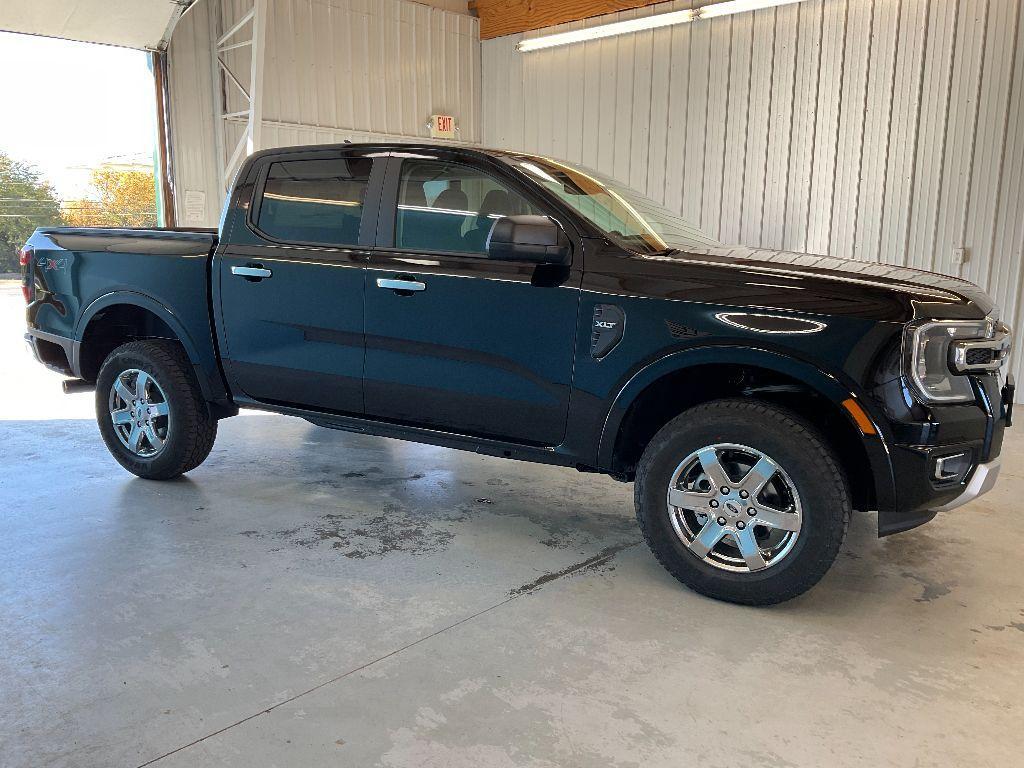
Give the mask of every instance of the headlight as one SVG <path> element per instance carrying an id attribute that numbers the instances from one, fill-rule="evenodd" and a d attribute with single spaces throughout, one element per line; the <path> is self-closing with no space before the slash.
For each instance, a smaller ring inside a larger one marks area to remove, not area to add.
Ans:
<path id="1" fill-rule="evenodd" d="M 909 378 L 923 398 L 928 402 L 945 403 L 972 401 L 975 396 L 969 377 L 963 374 L 973 371 L 961 363 L 966 349 L 981 346 L 992 349 L 996 368 L 1001 362 L 1009 342 L 1008 333 L 1002 333 L 997 341 L 995 324 L 990 320 L 977 321 L 936 321 L 910 327 L 907 331 L 907 365 Z M 977 371 L 982 372 L 995 369 L 987 367 Z"/>

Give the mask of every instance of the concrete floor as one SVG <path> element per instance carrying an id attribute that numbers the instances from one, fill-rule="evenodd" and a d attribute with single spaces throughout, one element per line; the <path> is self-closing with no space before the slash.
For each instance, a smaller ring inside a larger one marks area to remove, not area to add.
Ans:
<path id="1" fill-rule="evenodd" d="M 321 429 L 283 416 L 245 415 L 224 422 L 213 455 L 185 480 L 163 484 L 134 479 L 109 458 L 92 420 L 90 395 L 60 395 L 59 378 L 31 362 L 20 342 L 22 309 L 16 287 L 0 287 L 0 732 L 1 766 L 452 766 L 635 766 L 1020 765 L 1019 731 L 1024 708 L 1024 529 L 1016 500 L 1024 494 L 1024 440 L 1016 429 L 1007 440 L 1004 476 L 994 493 L 913 533 L 877 540 L 873 515 L 858 516 L 832 573 L 807 596 L 771 609 L 744 608 L 702 599 L 667 576 L 640 542 L 632 516 L 631 487 L 595 476 Z"/>

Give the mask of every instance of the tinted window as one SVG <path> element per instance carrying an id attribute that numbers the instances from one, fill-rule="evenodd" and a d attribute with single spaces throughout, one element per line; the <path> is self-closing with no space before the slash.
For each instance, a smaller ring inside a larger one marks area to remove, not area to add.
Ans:
<path id="1" fill-rule="evenodd" d="M 288 161 L 275 163 L 270 167 L 259 213 L 258 226 L 265 233 L 279 240 L 332 245 L 358 245 L 361 216 L 372 163 L 369 158 L 339 158 Z"/>
<path id="2" fill-rule="evenodd" d="M 547 158 L 522 155 L 518 156 L 504 156 L 506 161 L 514 164 L 532 177 L 534 181 L 556 195 L 604 232 L 611 240 L 628 249 L 643 252 L 658 252 L 667 249 L 704 249 L 721 245 L 717 240 L 688 222 L 676 212 L 649 198 L 594 171 Z"/>
<path id="3" fill-rule="evenodd" d="M 440 161 L 407 161 L 403 162 L 396 218 L 396 247 L 409 250 L 448 251 L 485 255 L 487 237 L 494 222 L 502 216 L 543 213 L 524 198 L 487 174 L 469 167 Z"/>

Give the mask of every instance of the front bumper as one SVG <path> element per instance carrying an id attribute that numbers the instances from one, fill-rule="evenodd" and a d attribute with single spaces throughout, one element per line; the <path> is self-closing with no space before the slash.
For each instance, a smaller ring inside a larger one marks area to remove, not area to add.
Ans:
<path id="1" fill-rule="evenodd" d="M 964 490 L 953 500 L 935 509 L 934 512 L 942 512 L 952 510 L 970 502 L 989 491 L 994 487 L 1001 469 L 1001 458 L 997 458 L 989 462 L 978 465 L 971 476 Z"/>
<path id="2" fill-rule="evenodd" d="M 1012 408 L 1013 386 L 1001 387 L 997 375 L 973 376 L 978 397 L 975 403 L 927 408 L 916 406 L 914 411 L 901 414 L 904 418 L 891 418 L 889 425 L 894 439 L 889 450 L 895 494 L 894 505 L 879 507 L 878 534 L 883 536 L 911 529 L 929 521 L 940 511 L 956 509 L 990 490 L 998 477 L 1003 436 Z M 935 465 L 942 458 L 966 453 L 970 458 L 970 468 L 958 479 L 943 480 Z"/>

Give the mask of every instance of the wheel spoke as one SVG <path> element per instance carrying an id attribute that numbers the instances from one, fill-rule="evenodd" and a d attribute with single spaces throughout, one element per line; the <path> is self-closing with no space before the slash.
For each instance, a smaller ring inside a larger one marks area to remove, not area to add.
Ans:
<path id="1" fill-rule="evenodd" d="M 708 447 L 701 451 L 698 455 L 699 460 L 707 478 L 712 484 L 714 489 L 732 485 L 732 482 L 725 471 L 718 457 L 717 451 L 712 447 Z"/>
<path id="2" fill-rule="evenodd" d="M 111 412 L 111 417 L 113 424 L 116 425 L 130 424 L 133 420 L 130 410 L 126 409 L 122 409 Z"/>
<path id="3" fill-rule="evenodd" d="M 798 514 L 775 511 L 759 506 L 756 518 L 751 521 L 755 524 L 786 531 L 796 532 L 800 530 L 801 526 L 800 518 Z"/>
<path id="4" fill-rule="evenodd" d="M 689 548 L 700 558 L 705 558 L 708 554 L 721 539 L 725 533 L 725 529 L 713 518 L 709 518 L 695 539 L 689 543 Z"/>
<path id="5" fill-rule="evenodd" d="M 126 404 L 130 405 L 135 398 L 136 400 L 136 395 L 130 390 L 127 387 L 119 377 L 115 382 L 114 386 L 118 395 Z"/>
<path id="6" fill-rule="evenodd" d="M 134 452 L 138 453 L 142 437 L 143 437 L 143 431 L 137 424 L 133 422 L 128 438 L 128 444 L 130 449 Z"/>
<path id="7" fill-rule="evenodd" d="M 147 386 L 150 380 L 150 376 L 145 372 L 140 370 L 136 377 L 135 386 L 136 397 L 141 400 L 145 400 L 147 396 L 146 392 Z"/>
<path id="8" fill-rule="evenodd" d="M 674 488 L 669 491 L 669 502 L 673 507 L 691 510 L 705 510 L 708 505 L 708 501 L 712 498 L 713 494 L 709 493 L 703 493 Z"/>
<path id="9" fill-rule="evenodd" d="M 169 412 L 169 405 L 165 402 L 161 402 L 159 403 L 154 403 L 149 406 L 149 412 L 152 417 L 167 416 Z"/>
<path id="10" fill-rule="evenodd" d="M 783 466 L 757 448 L 737 443 L 721 442 L 693 449 L 678 463 L 667 484 L 667 515 L 678 541 L 709 566 L 731 572 L 759 572 L 777 565 L 794 551 L 794 544 L 802 531 L 802 506 L 799 492 Z"/>
<path id="11" fill-rule="evenodd" d="M 146 425 L 143 430 L 147 440 L 154 451 L 159 451 L 163 444 L 163 439 L 158 436 L 154 428 L 150 425 Z"/>
<path id="12" fill-rule="evenodd" d="M 767 566 L 765 559 L 757 543 L 754 533 L 754 526 L 748 526 L 745 529 L 732 534 L 741 553 L 747 565 L 751 571 L 761 570 Z"/>
<path id="13" fill-rule="evenodd" d="M 777 473 L 778 467 L 771 460 L 766 457 L 762 456 L 748 472 L 740 484 L 741 488 L 747 491 L 752 499 L 756 499 L 758 494 L 769 480 Z"/>

